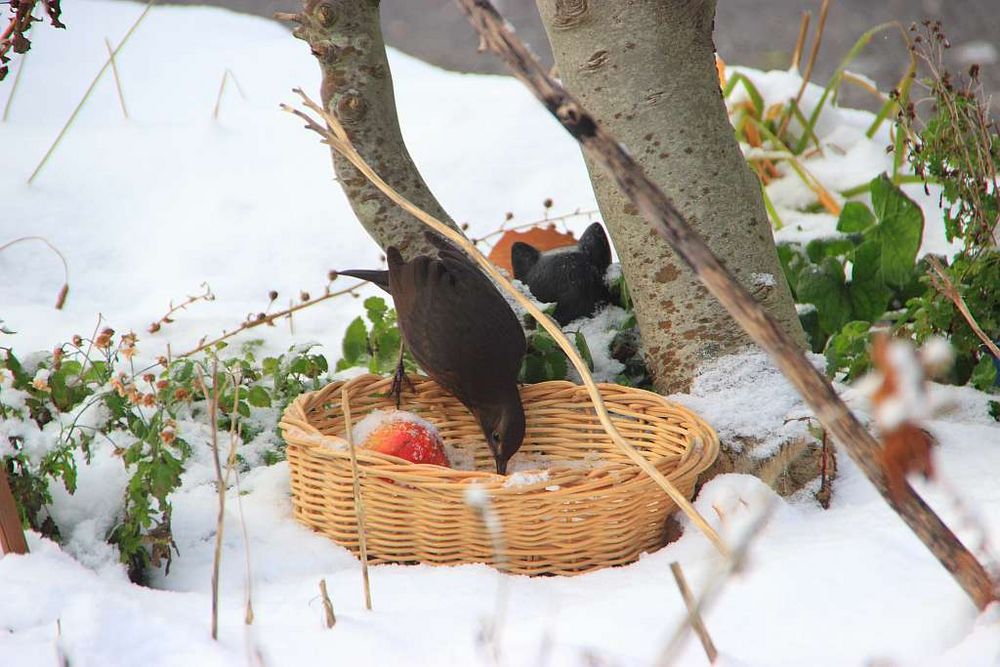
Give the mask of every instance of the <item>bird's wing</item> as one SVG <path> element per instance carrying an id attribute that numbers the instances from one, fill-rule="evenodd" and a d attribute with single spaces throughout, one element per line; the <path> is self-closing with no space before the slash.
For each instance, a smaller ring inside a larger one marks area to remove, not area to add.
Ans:
<path id="1" fill-rule="evenodd" d="M 439 258 L 420 256 L 402 265 L 390 266 L 390 281 L 403 335 L 407 345 L 424 370 L 464 401 L 479 402 L 491 399 L 489 387 L 507 386 L 515 382 L 525 350 L 525 339 L 519 322 L 508 304 L 488 278 L 454 247 L 440 248 Z"/>

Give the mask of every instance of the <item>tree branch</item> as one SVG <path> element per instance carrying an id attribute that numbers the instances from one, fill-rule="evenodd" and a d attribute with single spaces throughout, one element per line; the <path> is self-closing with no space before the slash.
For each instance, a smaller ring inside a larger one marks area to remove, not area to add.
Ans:
<path id="1" fill-rule="evenodd" d="M 997 588 L 984 568 L 922 499 L 908 485 L 897 500 L 890 495 L 879 459 L 880 446 L 858 421 L 839 397 L 828 380 L 811 365 L 795 342 L 731 275 L 721 264 L 672 203 L 649 179 L 623 146 L 601 127 L 561 85 L 550 77 L 510 29 L 488 0 L 457 0 L 487 48 L 502 57 L 515 76 L 525 84 L 571 135 L 581 143 L 589 158 L 608 172 L 657 233 L 662 236 L 746 331 L 771 357 L 811 408 L 824 428 L 842 445 L 884 498 L 957 581 L 980 610 L 999 598 Z"/>

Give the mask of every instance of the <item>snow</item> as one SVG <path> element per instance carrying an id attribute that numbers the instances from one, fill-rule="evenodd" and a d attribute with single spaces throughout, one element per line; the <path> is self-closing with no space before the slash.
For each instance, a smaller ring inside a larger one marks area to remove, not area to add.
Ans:
<path id="1" fill-rule="evenodd" d="M 130 3 L 81 0 L 63 5 L 66 32 L 38 28 L 10 120 L 0 126 L 6 173 L 0 184 L 3 237 L 42 233 L 62 249 L 70 264 L 70 296 L 63 311 L 51 307 L 62 280 L 59 261 L 40 247 L 22 243 L 0 254 L 0 315 L 16 333 L 1 340 L 23 354 L 93 330 L 99 312 L 118 331 L 143 329 L 206 279 L 218 298 L 190 307 L 156 335 L 140 334 L 140 355 L 183 349 L 265 307 L 268 290 L 320 293 L 328 269 L 377 264 L 379 252 L 359 228 L 332 178 L 327 152 L 276 107 L 296 84 L 315 89 L 315 64 L 304 45 L 271 22 L 207 8 L 155 7 L 117 60 L 132 118 L 121 119 L 112 81 L 104 79 L 33 187 L 24 183 L 104 59 L 103 34 L 117 41 L 142 8 Z M 373 611 L 364 610 L 359 562 L 349 552 L 298 524 L 292 516 L 287 463 L 253 467 L 227 490 L 220 576 L 219 642 L 210 639 L 211 585 L 217 508 L 208 427 L 194 418 L 177 420 L 176 430 L 194 449 L 180 488 L 172 496 L 176 553 L 170 572 L 155 571 L 149 588 L 131 584 L 104 536 L 119 511 L 128 479 L 117 451 L 125 443 L 96 438 L 72 496 L 54 484 L 51 514 L 63 533 L 62 546 L 29 532 L 30 554 L 0 556 L 0 666 L 95 665 L 193 666 L 294 665 L 327 662 L 422 665 L 492 664 L 484 633 L 489 627 L 502 664 L 649 666 L 686 613 L 668 568 L 678 561 L 697 596 L 723 564 L 709 541 L 685 521 L 681 539 L 633 564 L 573 577 L 510 577 L 488 567 L 372 566 Z M 1000 659 L 1000 607 L 978 614 L 957 585 L 887 506 L 848 458 L 841 457 L 831 508 L 779 498 L 755 478 L 725 474 L 704 485 L 694 505 L 733 544 L 767 507 L 771 517 L 750 548 L 749 561 L 703 616 L 726 665 L 995 665 Z M 415 160 L 448 211 L 478 234 L 495 227 L 508 209 L 525 221 L 537 216 L 547 195 L 570 208 L 595 206 L 578 148 L 515 80 L 447 74 L 396 53 L 390 54 L 404 134 Z M 969 542 L 982 532 L 965 524 L 942 484 L 960 492 L 994 542 L 1000 533 L 1000 428 L 987 414 L 986 395 L 968 388 L 929 386 L 951 408 L 926 422 L 940 443 L 935 451 L 938 482 L 915 482 L 928 501 Z M 763 355 L 752 352 L 723 359 L 703 370 L 690 394 L 671 396 L 703 415 L 726 439 L 759 438 L 774 447 L 804 432 L 806 407 Z M 813 174 L 835 185 L 860 183 L 884 168 L 884 137 L 863 141 L 863 113 L 839 110 L 819 127 L 833 148 Z M 265 346 L 282 352 L 291 344 L 314 339 L 333 355 L 347 323 L 361 312 L 361 302 L 346 298 L 296 314 L 294 336 L 286 325 L 266 329 Z M 14 430 L 28 439 L 33 457 L 55 444 L 60 420 L 21 434 L 32 423 L 17 416 L 0 422 L 0 455 Z M 831 216 L 788 213 L 802 190 L 775 188 L 775 201 L 788 216 L 789 233 L 829 233 Z M 795 75 L 746 71 L 770 100 L 798 89 Z M 234 71 L 247 99 L 227 91 L 217 123 L 210 116 L 224 69 Z M 326 630 L 318 594 L 318 581 L 326 580 L 339 623 Z M 0 375 L 0 400 L 20 413 L 27 398 Z M 689 637 L 676 664 L 705 665 L 700 646 Z M 544 484 L 537 460 L 513 472 L 511 480 Z M 470 486 L 468 501 L 489 516 L 491 497 L 483 487 Z M 80 419 L 97 429 L 108 417 L 97 408 L 81 408 Z M 244 625 L 246 595 L 253 596 L 254 624 Z M 265 443 L 243 444 L 242 455 L 264 450 Z M 610 308 L 598 317 L 607 325 L 621 315 Z M 38 364 L 27 355 L 24 369 L 34 377 Z M 599 369 L 612 367 L 591 345 Z"/>

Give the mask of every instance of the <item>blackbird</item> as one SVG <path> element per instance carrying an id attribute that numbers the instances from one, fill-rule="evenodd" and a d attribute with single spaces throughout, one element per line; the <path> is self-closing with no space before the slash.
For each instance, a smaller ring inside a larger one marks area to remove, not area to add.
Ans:
<path id="1" fill-rule="evenodd" d="M 397 248 L 391 246 L 386 249 L 388 270 L 347 270 L 339 273 L 372 282 L 392 296 L 403 341 L 424 371 L 440 385 L 453 394 L 476 416 L 495 459 L 497 472 L 505 475 L 508 461 L 522 445 L 525 428 L 525 419 L 517 384 L 519 371 L 526 349 L 524 333 L 513 310 L 494 285 L 464 253 L 440 236 L 427 232 L 427 238 L 438 250 L 438 257 L 420 255 L 406 262 Z M 403 376 L 401 363 L 397 373 L 397 383 Z"/>

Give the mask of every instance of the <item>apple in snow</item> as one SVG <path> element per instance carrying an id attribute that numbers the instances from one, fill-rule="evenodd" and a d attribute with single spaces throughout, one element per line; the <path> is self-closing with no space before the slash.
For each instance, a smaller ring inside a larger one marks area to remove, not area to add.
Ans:
<path id="1" fill-rule="evenodd" d="M 424 463 L 450 467 L 444 448 L 443 442 L 436 428 L 428 422 L 411 413 L 396 410 L 390 411 L 376 410 L 365 417 L 353 430 L 354 439 L 361 447 L 407 460 L 416 463 Z"/>

